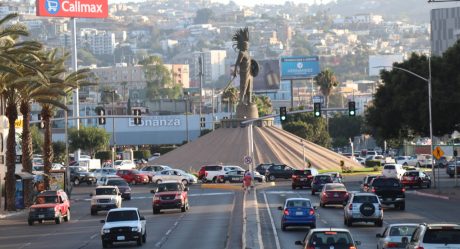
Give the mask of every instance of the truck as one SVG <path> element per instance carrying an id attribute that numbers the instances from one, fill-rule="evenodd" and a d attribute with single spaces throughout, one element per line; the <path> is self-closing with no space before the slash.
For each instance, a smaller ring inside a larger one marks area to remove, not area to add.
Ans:
<path id="1" fill-rule="evenodd" d="M 399 208 L 401 210 L 405 210 L 405 189 L 403 185 L 398 178 L 393 178 L 387 177 L 379 176 L 372 180 L 367 192 L 371 192 L 377 195 L 381 203 L 387 205 L 394 205 L 395 208 Z"/>
<path id="2" fill-rule="evenodd" d="M 94 159 L 80 158 L 78 162 L 78 166 L 81 167 L 85 168 L 88 172 L 89 171 L 92 169 L 100 169 L 101 167 L 101 163 L 100 159 Z"/>

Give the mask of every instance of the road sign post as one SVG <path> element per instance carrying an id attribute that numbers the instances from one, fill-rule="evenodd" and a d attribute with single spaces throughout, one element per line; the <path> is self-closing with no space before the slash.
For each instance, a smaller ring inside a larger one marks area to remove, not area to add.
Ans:
<path id="1" fill-rule="evenodd" d="M 436 158 L 436 160 L 438 160 L 444 155 L 444 151 L 438 146 L 436 146 L 436 147 L 432 152 L 432 156 Z M 439 190 L 440 186 L 440 178 L 439 173 L 440 175 L 439 168 L 440 168 L 439 166 L 436 173 L 437 175 L 437 181 L 436 179 L 436 175 L 434 175 L 434 179 L 436 180 L 437 187 Z M 435 167 L 434 169 L 435 163 L 434 164 L 432 159 L 432 166 L 431 164 L 433 175 L 435 172 Z"/>

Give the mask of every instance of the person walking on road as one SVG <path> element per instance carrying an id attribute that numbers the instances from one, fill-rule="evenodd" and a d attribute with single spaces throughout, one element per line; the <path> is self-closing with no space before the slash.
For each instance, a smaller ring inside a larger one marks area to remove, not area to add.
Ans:
<path id="1" fill-rule="evenodd" d="M 249 192 L 251 188 L 252 184 L 252 176 L 250 171 L 248 170 L 246 170 L 244 174 L 243 181 L 243 186 L 244 190 Z"/>

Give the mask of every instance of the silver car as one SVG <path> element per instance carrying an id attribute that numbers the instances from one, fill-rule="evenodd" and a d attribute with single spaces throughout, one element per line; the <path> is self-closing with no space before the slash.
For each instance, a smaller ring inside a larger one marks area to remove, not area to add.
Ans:
<path id="1" fill-rule="evenodd" d="M 373 222 L 375 225 L 380 227 L 383 226 L 383 210 L 379 199 L 377 195 L 370 193 L 363 193 L 353 192 L 347 203 L 344 208 L 344 224 L 350 227 L 352 226 L 353 222 Z"/>
<path id="2" fill-rule="evenodd" d="M 385 249 L 390 248 L 401 249 L 406 248 L 407 243 L 409 242 L 411 238 L 413 233 L 418 226 L 418 224 L 412 223 L 400 223 L 396 224 L 391 224 L 385 228 L 382 234 L 376 234 L 377 240 L 378 238 L 377 245 L 377 249 Z"/>

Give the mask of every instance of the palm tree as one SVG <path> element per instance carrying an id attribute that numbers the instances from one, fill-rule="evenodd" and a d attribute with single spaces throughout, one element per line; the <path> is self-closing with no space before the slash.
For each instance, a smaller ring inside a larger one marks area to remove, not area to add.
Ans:
<path id="1" fill-rule="evenodd" d="M 322 93 L 325 98 L 325 107 L 328 108 L 329 104 L 329 97 L 333 88 L 338 86 L 339 84 L 338 80 L 334 74 L 330 69 L 326 69 L 326 70 L 320 72 L 314 79 L 316 83 L 320 88 L 321 93 Z M 328 119 L 327 110 L 326 112 L 326 124 L 328 128 Z"/>
<path id="2" fill-rule="evenodd" d="M 232 109 L 230 110 L 231 116 L 234 111 L 234 104 L 237 103 L 239 97 L 238 90 L 237 88 L 233 87 L 229 87 L 223 92 L 222 97 L 224 99 L 228 99 L 229 105 L 229 107 Z"/>

